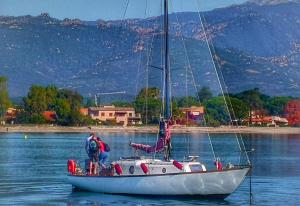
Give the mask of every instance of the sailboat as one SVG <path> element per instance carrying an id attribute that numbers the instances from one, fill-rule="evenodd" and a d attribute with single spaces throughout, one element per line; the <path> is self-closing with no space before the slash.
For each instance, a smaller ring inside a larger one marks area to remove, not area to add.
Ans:
<path id="1" fill-rule="evenodd" d="M 111 163 L 111 167 L 108 172 L 100 172 L 99 175 L 88 175 L 77 167 L 74 160 L 69 160 L 69 173 L 66 180 L 76 188 L 87 191 L 112 194 L 140 195 L 185 196 L 198 196 L 208 198 L 219 198 L 223 199 L 235 191 L 243 181 L 251 168 L 250 160 L 246 165 L 235 165 L 229 164 L 224 167 L 216 161 L 216 169 L 208 170 L 204 164 L 197 160 L 197 156 L 189 156 L 183 161 L 179 162 L 171 158 L 171 142 L 172 138 L 171 129 L 171 121 L 172 117 L 171 112 L 170 81 L 169 54 L 169 31 L 168 0 L 164 0 L 164 69 L 164 111 L 159 124 L 158 140 L 154 146 L 134 143 L 129 144 L 135 150 L 140 150 L 150 154 L 163 153 L 163 159 L 148 158 L 137 156 L 120 159 Z"/>

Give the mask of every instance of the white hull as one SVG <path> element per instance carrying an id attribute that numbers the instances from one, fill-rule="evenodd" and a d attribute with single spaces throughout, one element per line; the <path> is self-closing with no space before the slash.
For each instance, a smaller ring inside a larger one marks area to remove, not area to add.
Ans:
<path id="1" fill-rule="evenodd" d="M 105 177 L 99 176 L 75 176 L 71 175 L 67 176 L 67 181 L 77 188 L 93 192 L 116 194 L 148 195 L 189 195 L 210 196 L 214 196 L 224 198 L 229 195 L 237 189 L 244 179 L 250 168 L 243 168 L 241 169 L 232 169 L 220 171 L 204 172 L 171 174 L 155 175 L 118 176 Z"/>

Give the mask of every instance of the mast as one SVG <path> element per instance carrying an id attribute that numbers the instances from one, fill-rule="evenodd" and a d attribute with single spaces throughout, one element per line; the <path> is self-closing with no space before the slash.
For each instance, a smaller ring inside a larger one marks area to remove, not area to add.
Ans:
<path id="1" fill-rule="evenodd" d="M 170 120 L 171 116 L 171 112 L 170 93 L 170 81 L 169 83 L 170 77 L 169 58 L 169 25 L 168 6 L 168 0 L 164 0 L 164 51 L 165 55 L 164 60 L 164 73 L 165 93 L 165 98 L 164 102 L 165 106 L 164 117 L 165 120 Z"/>
<path id="2" fill-rule="evenodd" d="M 164 38 L 164 46 L 163 50 L 164 54 L 164 64 L 163 68 L 164 74 L 164 93 L 163 100 L 164 110 L 162 115 L 163 117 L 159 123 L 159 130 L 158 137 L 156 145 L 152 147 L 148 145 L 143 145 L 139 144 L 131 143 L 131 146 L 137 149 L 140 149 L 147 152 L 154 152 L 154 158 L 156 153 L 157 152 L 164 151 L 164 157 L 165 161 L 170 161 L 171 151 L 171 137 L 169 121 L 172 117 L 171 110 L 171 104 L 170 79 L 169 56 L 169 28 L 168 5 L 168 0 L 164 0 L 164 28 L 163 32 Z"/>
<path id="3" fill-rule="evenodd" d="M 165 53 L 164 62 L 164 71 L 165 97 L 164 102 L 165 106 L 164 115 L 164 121 L 160 123 L 160 130 L 162 129 L 161 126 L 163 126 L 165 142 L 164 158 L 166 161 L 170 161 L 171 151 L 171 135 L 168 127 L 169 127 L 169 119 L 170 121 L 172 115 L 171 112 L 171 103 L 170 78 L 169 57 L 169 25 L 168 4 L 168 0 L 164 0 L 164 55 Z"/>

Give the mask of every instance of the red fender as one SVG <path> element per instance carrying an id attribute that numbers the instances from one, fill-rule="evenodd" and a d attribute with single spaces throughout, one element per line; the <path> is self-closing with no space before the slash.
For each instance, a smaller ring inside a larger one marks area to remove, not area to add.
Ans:
<path id="1" fill-rule="evenodd" d="M 222 170 L 222 166 L 223 167 L 221 162 L 218 161 L 217 164 L 217 170 Z"/>
<path id="2" fill-rule="evenodd" d="M 68 172 L 73 175 L 76 173 L 76 164 L 75 160 L 68 160 Z"/>
<path id="3" fill-rule="evenodd" d="M 120 175 L 123 173 L 121 166 L 119 164 L 115 164 L 114 167 L 116 171 L 117 174 Z"/>
<path id="4" fill-rule="evenodd" d="M 149 170 L 146 164 L 144 163 L 143 163 L 139 166 L 141 166 L 141 168 L 146 175 L 149 171 Z"/>
<path id="5" fill-rule="evenodd" d="M 183 170 L 183 164 L 180 163 L 175 160 L 174 159 L 173 164 L 174 166 L 180 170 Z"/>

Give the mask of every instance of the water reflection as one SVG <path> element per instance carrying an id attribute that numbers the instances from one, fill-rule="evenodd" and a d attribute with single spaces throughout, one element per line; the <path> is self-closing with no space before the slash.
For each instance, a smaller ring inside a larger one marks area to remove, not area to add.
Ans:
<path id="1" fill-rule="evenodd" d="M 300 160 L 299 156 L 300 152 L 298 148 L 300 147 L 300 135 L 290 134 L 292 135 L 248 135 L 245 141 L 250 149 L 250 147 L 254 147 L 256 151 L 252 155 L 252 159 L 254 163 L 254 175 L 261 176 L 274 176 L 279 177 L 283 175 L 291 177 L 295 177 L 299 176 L 299 172 Z"/>
<path id="2" fill-rule="evenodd" d="M 231 205 L 229 201 L 223 200 L 205 200 L 193 197 L 187 198 L 162 197 L 132 196 L 109 195 L 93 193 L 81 192 L 72 192 L 68 197 L 69 201 L 68 202 L 68 206 L 79 205 L 118 205 L 139 205 L 143 206 L 165 205 L 175 205 L 173 206 L 190 205 Z"/>
<path id="3" fill-rule="evenodd" d="M 64 182 L 66 174 L 66 160 L 71 159 L 85 159 L 84 142 L 87 134 L 28 134 L 28 139 L 24 140 L 24 134 L 0 134 L 0 205 L 31 205 L 35 204 L 52 205 L 166 205 L 244 205 L 249 203 L 249 185 L 247 179 L 239 189 L 225 201 L 218 202 L 196 199 L 173 199 L 107 195 L 90 193 L 72 192 L 72 187 Z M 299 197 L 300 185 L 299 175 L 300 167 L 300 135 L 244 135 L 246 148 L 255 148 L 256 152 L 252 154 L 252 158 L 254 166 L 253 191 L 256 205 L 297 205 L 300 201 Z M 179 161 L 183 159 L 185 155 L 198 155 L 200 160 L 210 167 L 214 167 L 212 150 L 206 134 L 191 133 L 183 135 L 177 133 L 173 137 L 173 157 Z M 128 133 L 122 134 L 110 133 L 104 133 L 100 136 L 110 144 L 111 150 L 110 160 L 117 159 L 121 156 L 130 156 L 134 154 L 129 145 L 130 141 L 154 144 L 157 136 L 150 134 L 134 134 Z M 239 149 L 234 138 L 229 134 L 214 134 L 212 138 L 212 143 L 218 156 L 224 161 L 236 162 L 240 159 L 237 155 Z"/>

